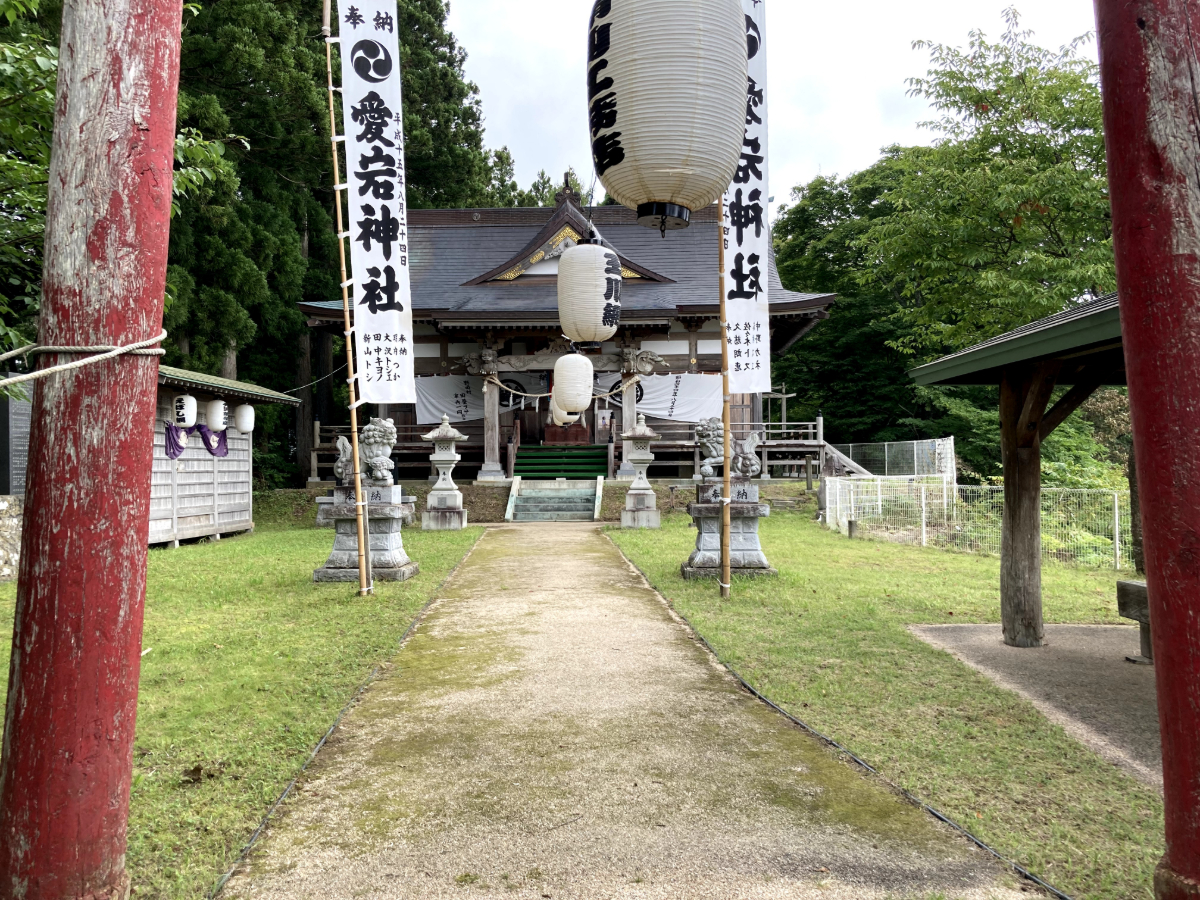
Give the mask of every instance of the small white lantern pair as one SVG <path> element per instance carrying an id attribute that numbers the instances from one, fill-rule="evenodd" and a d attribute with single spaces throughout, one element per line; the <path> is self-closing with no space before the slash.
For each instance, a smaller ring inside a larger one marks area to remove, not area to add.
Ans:
<path id="1" fill-rule="evenodd" d="M 553 411 L 555 407 L 567 414 L 577 414 L 586 410 L 591 404 L 593 395 L 594 369 L 590 359 L 580 354 L 569 354 L 559 358 L 555 365 L 551 402 Z"/>
<path id="2" fill-rule="evenodd" d="M 572 341 L 578 343 L 595 343 L 607 340 L 616 333 L 620 318 L 622 283 L 621 264 L 617 253 L 596 243 L 581 243 L 565 250 L 560 258 L 557 286 L 560 323 L 564 334 Z"/>
<path id="3" fill-rule="evenodd" d="M 565 426 L 576 423 L 579 418 L 579 414 L 571 414 L 567 413 L 558 406 L 552 394 L 550 401 L 550 410 L 553 423 L 557 426 Z"/>
<path id="4" fill-rule="evenodd" d="M 715 203 L 732 181 L 742 156 L 746 119 L 748 58 L 746 18 L 741 0 L 597 0 L 592 11 L 588 47 L 588 92 L 594 168 L 609 194 L 622 204 L 637 211 L 639 223 L 665 230 L 688 227 L 692 212 Z"/>

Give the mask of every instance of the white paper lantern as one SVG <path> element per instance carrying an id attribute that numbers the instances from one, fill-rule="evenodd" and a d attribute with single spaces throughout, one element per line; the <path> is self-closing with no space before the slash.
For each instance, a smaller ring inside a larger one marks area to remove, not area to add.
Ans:
<path id="1" fill-rule="evenodd" d="M 236 430 L 244 435 L 253 431 L 255 423 L 255 410 L 253 406 L 249 404 L 241 404 L 234 409 L 234 422 Z"/>
<path id="2" fill-rule="evenodd" d="M 610 338 L 616 333 L 619 322 L 622 281 L 620 260 L 616 253 L 597 244 L 580 244 L 564 251 L 560 259 L 557 284 L 560 321 L 564 334 L 574 342 L 601 342 Z"/>
<path id="3" fill-rule="evenodd" d="M 550 410 L 553 422 L 558 426 L 564 426 L 572 424 L 578 421 L 580 415 L 566 413 L 557 404 L 552 396 L 550 400 Z"/>
<path id="4" fill-rule="evenodd" d="M 189 428 L 195 425 L 197 416 L 197 400 L 193 395 L 183 394 L 173 397 L 173 424 L 180 428 Z"/>
<path id="5" fill-rule="evenodd" d="M 552 390 L 552 399 L 560 409 L 567 413 L 578 413 L 584 411 L 591 405 L 593 393 L 594 371 L 590 359 L 580 354 L 570 354 L 561 357 L 556 361 L 554 372 L 554 384 Z"/>
<path id="6" fill-rule="evenodd" d="M 225 429 L 228 424 L 228 410 L 225 401 L 221 400 L 213 400 L 208 403 L 206 407 L 206 423 L 208 428 L 212 431 L 220 431 Z"/>
<path id="7" fill-rule="evenodd" d="M 640 224 L 671 229 L 687 227 L 692 213 L 715 202 L 731 183 L 743 152 L 747 99 L 747 31 L 741 0 L 599 0 L 593 7 L 589 34 L 588 89 L 594 168 L 609 194 L 622 204 L 637 211 Z"/>

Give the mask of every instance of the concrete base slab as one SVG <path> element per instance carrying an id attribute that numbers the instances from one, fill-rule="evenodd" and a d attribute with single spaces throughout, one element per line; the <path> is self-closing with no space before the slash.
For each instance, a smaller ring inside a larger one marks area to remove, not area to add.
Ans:
<path id="1" fill-rule="evenodd" d="M 372 567 L 372 579 L 377 582 L 400 582 L 405 581 L 419 574 L 419 563 L 412 561 L 403 566 L 392 568 Z M 357 582 L 359 578 L 358 568 L 323 568 L 315 569 L 313 576 L 314 582 L 323 583 L 334 583 Z"/>
<path id="2" fill-rule="evenodd" d="M 621 523 L 623 529 L 657 529 L 661 527 L 661 519 L 660 512 L 656 509 L 646 509 L 630 510 L 622 510 Z"/>
<path id="3" fill-rule="evenodd" d="M 1085 745 L 1145 783 L 1162 787 L 1162 766 L 1154 668 L 1128 664 L 1125 656 L 1138 646 L 1138 628 L 1119 625 L 1045 625 L 1045 643 L 1041 648 L 1024 649 L 1005 646 L 999 624 L 909 626 L 913 635 L 949 653 L 1001 686 L 1027 699 L 1047 717 Z"/>
<path id="4" fill-rule="evenodd" d="M 681 575 L 686 580 L 713 578 L 719 578 L 722 573 L 722 568 L 700 567 L 690 566 L 684 562 L 681 566 Z M 766 568 L 755 568 L 731 567 L 731 574 L 735 576 L 739 575 L 756 577 L 765 576 L 778 576 L 778 570 L 772 567 Z"/>
<path id="5" fill-rule="evenodd" d="M 444 531 L 461 530 L 466 527 L 468 510 L 463 509 L 428 509 L 422 513 L 422 531 Z"/>

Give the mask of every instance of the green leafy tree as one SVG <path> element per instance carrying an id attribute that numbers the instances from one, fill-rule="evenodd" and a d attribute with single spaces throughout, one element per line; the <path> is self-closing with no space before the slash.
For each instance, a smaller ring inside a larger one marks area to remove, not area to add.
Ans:
<path id="1" fill-rule="evenodd" d="M 0 321 L 0 348 L 9 349 L 29 342 L 33 335 L 33 320 L 40 303 L 41 263 L 53 118 L 54 87 L 57 70 L 57 49 L 25 18 L 37 7 L 10 2 L 0 3 Z"/>
<path id="2" fill-rule="evenodd" d="M 58 58 L 54 17 L 61 9 L 56 6 L 41 12 L 36 2 L 0 2 L 0 348 L 13 348 L 33 341 L 40 298 L 48 175 L 52 138 L 54 95 Z M 231 175 L 232 165 L 224 159 L 224 142 L 204 138 L 198 130 L 184 128 L 176 138 L 173 215 L 177 214 L 185 197 L 198 196 L 206 184 Z"/>
<path id="3" fill-rule="evenodd" d="M 915 43 L 930 50 L 932 66 L 925 78 L 910 79 L 911 93 L 927 99 L 941 117 L 925 124 L 939 137 L 932 147 L 892 148 L 900 175 L 887 194 L 890 212 L 874 221 L 861 240 L 871 263 L 861 274 L 862 281 L 898 297 L 905 320 L 913 326 L 899 345 L 921 354 L 966 346 L 1114 288 L 1115 282 L 1097 65 L 1079 54 L 1082 37 L 1055 53 L 1034 45 L 1020 26 L 1015 9 L 1006 10 L 1007 31 L 996 44 L 974 30 L 966 50 L 941 44 Z"/>

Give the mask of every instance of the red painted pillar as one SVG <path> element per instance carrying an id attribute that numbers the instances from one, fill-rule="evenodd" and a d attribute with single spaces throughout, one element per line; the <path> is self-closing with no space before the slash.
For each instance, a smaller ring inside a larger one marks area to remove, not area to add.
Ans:
<path id="1" fill-rule="evenodd" d="M 1153 635 L 1163 756 L 1167 851 L 1155 875 L 1158 900 L 1200 899 L 1200 92 L 1200 63 L 1194 36 L 1200 34 L 1200 4 L 1194 0 L 1095 0 L 1097 19 L 1118 284 L 1132 414 Z"/>
<path id="2" fill-rule="evenodd" d="M 0 898 L 106 900 L 128 896 L 129 884 L 124 862 L 145 584 L 150 476 L 158 358 L 151 356 L 127 356 L 36 381 L 17 603 L 0 775 Z M 119 345 L 153 337 L 161 331 L 171 192 L 181 18 L 181 0 L 66 0 L 63 15 L 46 231 L 43 302 L 38 342 L 55 345 Z M 43 367 L 79 357 L 41 356 Z"/>

